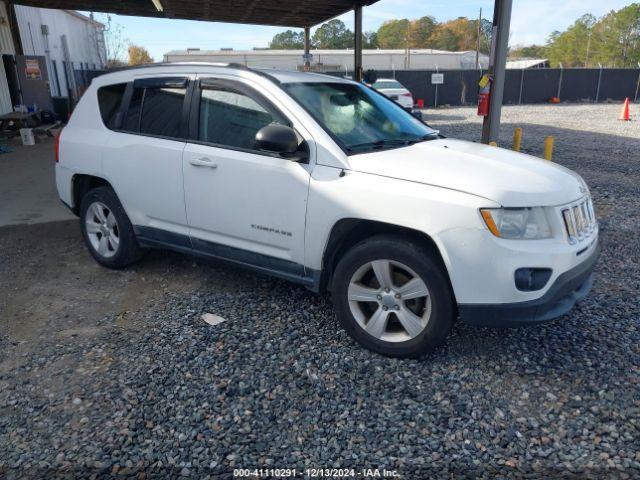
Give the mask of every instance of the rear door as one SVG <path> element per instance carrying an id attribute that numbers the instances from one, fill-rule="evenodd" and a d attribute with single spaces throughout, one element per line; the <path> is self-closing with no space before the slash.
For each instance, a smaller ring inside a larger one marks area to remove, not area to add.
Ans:
<path id="1" fill-rule="evenodd" d="M 184 152 L 184 174 L 186 207 L 193 247 L 197 250 L 216 256 L 254 265 L 276 273 L 297 277 L 303 276 L 305 219 L 311 166 L 310 162 L 300 163 L 253 148 L 255 136 L 260 128 L 274 122 L 295 127 L 292 119 L 248 81 L 204 77 L 200 79 L 194 91 L 191 113 L 190 136 Z M 301 144 L 305 134 L 298 128 Z"/>
<path id="2" fill-rule="evenodd" d="M 139 235 L 152 239 L 189 246 L 184 197 L 182 166 L 182 155 L 186 142 L 188 106 L 186 101 L 189 82 L 193 79 L 186 76 L 159 76 L 137 79 L 128 85 L 123 101 L 123 114 L 114 125 L 103 158 L 103 170 L 115 189 Z"/>

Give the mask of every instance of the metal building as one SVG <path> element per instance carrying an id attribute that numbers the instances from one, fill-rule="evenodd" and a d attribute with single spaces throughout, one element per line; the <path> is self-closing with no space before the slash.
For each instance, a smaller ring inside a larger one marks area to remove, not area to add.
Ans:
<path id="1" fill-rule="evenodd" d="M 427 49 L 390 49 L 386 50 L 378 49 L 365 50 L 362 53 L 363 69 L 386 70 L 439 69 L 445 70 L 460 69 L 475 69 L 476 51 L 455 52 Z M 164 62 L 183 61 L 236 62 L 252 67 L 275 68 L 289 70 L 304 70 L 304 50 L 273 50 L 269 49 L 237 50 L 228 49 L 214 50 L 186 49 L 167 52 L 164 56 Z M 327 72 L 352 71 L 354 50 L 350 49 L 341 50 L 311 50 L 312 58 L 310 65 L 310 70 Z M 488 56 L 481 54 L 479 59 L 481 68 L 487 69 L 489 60 Z"/>
<path id="2" fill-rule="evenodd" d="M 0 64 L 0 114 L 12 111 L 14 106 L 19 104 L 30 105 L 34 104 L 41 109 L 53 109 L 52 97 L 68 97 L 77 98 L 87 80 L 88 72 L 104 70 L 106 63 L 106 49 L 102 24 L 73 10 L 56 10 L 9 4 L 0 1 L 0 53 L 2 57 Z"/>

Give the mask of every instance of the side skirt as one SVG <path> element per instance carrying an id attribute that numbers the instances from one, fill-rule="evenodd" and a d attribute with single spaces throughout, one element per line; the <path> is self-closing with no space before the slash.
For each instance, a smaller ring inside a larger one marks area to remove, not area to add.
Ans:
<path id="1" fill-rule="evenodd" d="M 171 250 L 195 256 L 200 258 L 220 260 L 230 263 L 255 271 L 303 285 L 317 293 L 320 288 L 320 271 L 307 268 L 303 265 L 293 262 L 253 252 L 195 238 L 151 227 L 134 225 L 133 228 L 140 246 L 147 248 L 157 248 Z"/>

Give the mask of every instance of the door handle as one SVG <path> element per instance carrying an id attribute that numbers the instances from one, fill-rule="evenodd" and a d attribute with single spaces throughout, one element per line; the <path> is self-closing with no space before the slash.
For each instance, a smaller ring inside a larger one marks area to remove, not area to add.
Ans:
<path id="1" fill-rule="evenodd" d="M 214 163 L 213 162 L 210 158 L 204 157 L 202 157 L 198 159 L 192 158 L 189 162 L 191 165 L 196 166 L 208 167 L 209 168 L 216 169 L 218 165 Z"/>

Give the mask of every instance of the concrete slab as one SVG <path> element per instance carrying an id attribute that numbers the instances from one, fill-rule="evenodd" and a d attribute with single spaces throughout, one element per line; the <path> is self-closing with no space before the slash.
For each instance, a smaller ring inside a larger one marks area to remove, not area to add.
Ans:
<path id="1" fill-rule="evenodd" d="M 63 206 L 58 197 L 55 185 L 54 170 L 54 142 L 52 138 L 38 138 L 35 146 L 23 146 L 18 138 L 10 140 L 6 145 L 16 150 L 10 153 L 0 154 L 0 226 L 23 224 L 31 224 L 71 219 L 75 217 Z"/>

